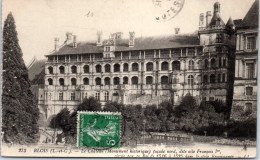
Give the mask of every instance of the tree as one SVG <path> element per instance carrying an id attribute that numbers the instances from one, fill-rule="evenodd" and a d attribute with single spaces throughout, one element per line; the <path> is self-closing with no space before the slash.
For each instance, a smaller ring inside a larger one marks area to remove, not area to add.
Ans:
<path id="1" fill-rule="evenodd" d="M 85 98 L 81 104 L 77 107 L 76 111 L 101 111 L 101 103 L 98 101 L 93 97 L 88 97 L 90 98 Z"/>
<path id="2" fill-rule="evenodd" d="M 188 94 L 184 97 L 183 98 L 180 104 L 180 105 L 177 106 L 174 110 L 175 115 L 176 117 L 180 117 L 184 115 L 188 112 L 196 110 L 198 107 L 195 99 L 189 94 Z"/>
<path id="3" fill-rule="evenodd" d="M 64 131 L 66 131 L 70 129 L 69 118 L 70 120 L 70 110 L 69 112 L 68 108 L 65 108 L 61 110 L 57 115 L 53 117 L 50 123 L 50 127 L 52 128 L 56 128 L 61 129 Z"/>
<path id="4" fill-rule="evenodd" d="M 33 143 L 38 141 L 39 135 L 38 133 L 39 131 L 37 123 L 39 115 L 39 112 L 36 101 L 30 89 L 30 82 L 28 78 L 28 71 L 24 63 L 22 56 L 23 56 L 22 51 L 19 45 L 19 41 L 17 35 L 16 27 L 14 19 L 12 13 L 9 13 L 5 21 L 3 31 L 3 77 L 2 108 L 2 130 L 4 133 L 4 142 L 25 143 Z"/>

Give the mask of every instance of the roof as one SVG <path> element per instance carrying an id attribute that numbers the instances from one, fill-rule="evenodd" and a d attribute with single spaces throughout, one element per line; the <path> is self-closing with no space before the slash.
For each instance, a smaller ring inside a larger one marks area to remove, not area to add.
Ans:
<path id="1" fill-rule="evenodd" d="M 233 19 L 230 17 L 226 25 L 227 27 L 231 27 L 235 26 Z"/>
<path id="2" fill-rule="evenodd" d="M 192 33 L 194 34 L 184 34 L 168 36 L 146 37 L 136 38 L 135 40 L 135 44 L 133 47 L 129 47 L 128 42 L 130 41 L 127 39 L 118 39 L 116 42 L 116 51 L 123 51 L 144 50 L 160 49 L 167 48 L 177 48 L 186 47 L 199 46 L 199 41 L 197 33 Z M 55 55 L 69 55 L 73 54 L 94 53 L 103 53 L 103 46 L 97 46 L 96 43 L 92 42 L 78 42 L 76 48 L 73 48 L 72 44 L 65 45 L 56 52 L 46 56 Z"/>
<path id="3" fill-rule="evenodd" d="M 238 19 L 234 20 L 234 23 L 236 27 L 241 27 L 243 24 L 243 20 L 241 19 Z"/>
<path id="4" fill-rule="evenodd" d="M 36 80 L 34 79 L 39 79 L 39 77 L 42 77 L 42 73 L 44 78 L 45 64 L 46 60 L 37 60 L 39 61 L 35 61 L 28 70 L 28 72 L 29 80 L 33 82 L 34 81 Z"/>
<path id="5" fill-rule="evenodd" d="M 225 26 L 225 24 L 221 17 L 220 17 L 219 13 L 214 13 L 210 23 L 209 26 Z M 220 23 L 219 25 L 217 22 L 218 20 Z"/>
<path id="6" fill-rule="evenodd" d="M 259 0 L 255 0 L 255 1 L 244 18 L 243 21 L 244 27 L 258 27 L 259 9 L 258 10 L 259 4 Z"/>

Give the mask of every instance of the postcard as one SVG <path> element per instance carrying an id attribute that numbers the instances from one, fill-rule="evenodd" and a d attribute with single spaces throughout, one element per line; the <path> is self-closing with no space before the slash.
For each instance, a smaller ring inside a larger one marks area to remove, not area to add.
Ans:
<path id="1" fill-rule="evenodd" d="M 1 155 L 5 157 L 97 157 L 150 158 L 256 158 L 257 109 L 258 35 L 259 0 L 109 0 L 2 0 L 2 7 L 2 84 L 2 114 Z"/>

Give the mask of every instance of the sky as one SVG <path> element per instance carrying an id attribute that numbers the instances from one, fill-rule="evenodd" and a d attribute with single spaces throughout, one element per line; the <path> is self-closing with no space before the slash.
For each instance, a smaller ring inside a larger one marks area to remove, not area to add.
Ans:
<path id="1" fill-rule="evenodd" d="M 255 0 L 184 0 L 184 6 L 175 17 L 169 20 L 161 21 L 157 21 L 156 18 L 167 10 L 169 2 L 175 0 L 162 0 L 162 6 L 155 5 L 155 0 L 2 0 L 2 28 L 8 13 L 12 12 L 15 20 L 18 34 L 19 42 L 23 52 L 23 57 L 27 65 L 35 55 L 38 60 L 45 58 L 54 48 L 54 38 L 58 37 L 61 43 L 65 41 L 65 36 L 66 32 L 71 32 L 76 35 L 78 41 L 95 41 L 97 38 L 96 32 L 101 30 L 103 34 L 103 39 L 108 38 L 109 34 L 116 32 L 123 32 L 123 38 L 128 38 L 130 30 L 135 32 L 136 37 L 140 37 L 164 35 L 174 35 L 176 27 L 180 27 L 180 33 L 190 33 L 194 32 L 198 29 L 200 13 L 205 13 L 210 10 L 213 14 L 213 6 L 216 1 L 221 3 L 220 14 L 225 23 L 226 23 L 230 16 L 233 19 L 243 19 L 245 15 Z"/>

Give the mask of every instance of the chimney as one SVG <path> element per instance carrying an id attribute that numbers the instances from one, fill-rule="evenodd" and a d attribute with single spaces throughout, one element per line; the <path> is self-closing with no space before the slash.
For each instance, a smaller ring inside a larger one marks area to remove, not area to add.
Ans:
<path id="1" fill-rule="evenodd" d="M 129 32 L 129 47 L 134 47 L 135 43 L 135 32 Z"/>
<path id="2" fill-rule="evenodd" d="M 179 34 L 180 30 L 179 26 L 178 28 L 175 28 L 175 33 L 176 35 Z"/>
<path id="3" fill-rule="evenodd" d="M 204 15 L 205 14 L 201 13 L 199 19 L 199 27 L 204 27 Z"/>
<path id="4" fill-rule="evenodd" d="M 55 42 L 54 46 L 54 50 L 57 51 L 59 50 L 59 38 L 54 38 L 54 44 Z"/>
<path id="5" fill-rule="evenodd" d="M 211 11 L 207 11 L 206 14 L 206 26 L 207 28 L 210 23 L 211 19 L 212 16 Z"/>
<path id="6" fill-rule="evenodd" d="M 214 4 L 214 14 L 219 13 L 220 13 L 220 4 L 221 3 L 217 2 Z"/>
<path id="7" fill-rule="evenodd" d="M 73 48 L 76 48 L 77 46 L 77 39 L 76 41 L 77 36 L 75 35 L 73 35 Z"/>
<path id="8" fill-rule="evenodd" d="M 72 42 L 72 33 L 71 32 L 67 32 L 66 34 L 66 38 L 65 43 L 66 45 Z"/>
<path id="9" fill-rule="evenodd" d="M 102 31 L 98 31 L 97 34 L 97 41 L 96 45 L 98 46 L 102 46 Z"/>

